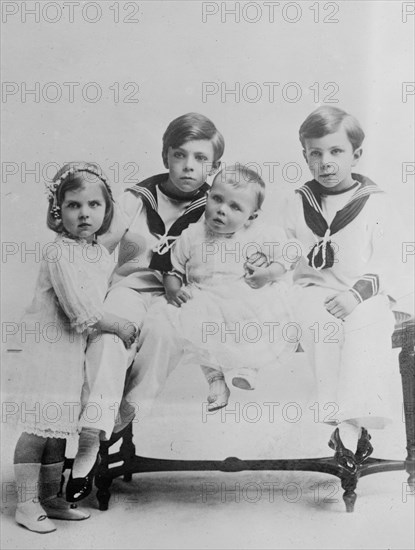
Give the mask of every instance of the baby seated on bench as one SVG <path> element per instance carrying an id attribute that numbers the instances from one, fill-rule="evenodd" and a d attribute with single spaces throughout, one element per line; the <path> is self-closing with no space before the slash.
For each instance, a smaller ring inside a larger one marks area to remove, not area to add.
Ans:
<path id="1" fill-rule="evenodd" d="M 223 372 L 233 372 L 232 385 L 252 391 L 259 368 L 295 351 L 297 345 L 296 338 L 286 334 L 287 324 L 292 319 L 288 302 L 288 286 L 285 275 L 301 255 L 301 250 L 297 242 L 288 243 L 283 229 L 277 226 L 267 227 L 258 217 L 264 199 L 265 184 L 257 173 L 239 164 L 222 169 L 216 176 L 208 195 L 204 218 L 184 230 L 173 246 L 171 256 L 173 269 L 163 275 L 167 302 L 160 303 L 148 313 L 146 324 L 160 333 L 160 326 L 164 327 L 163 338 L 166 332 L 174 335 L 189 358 L 200 365 L 209 385 L 208 410 L 213 412 L 227 405 L 230 393 Z"/>

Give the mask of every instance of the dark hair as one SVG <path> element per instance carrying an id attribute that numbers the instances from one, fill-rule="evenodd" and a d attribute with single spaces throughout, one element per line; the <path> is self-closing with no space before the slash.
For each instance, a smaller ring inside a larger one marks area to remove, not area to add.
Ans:
<path id="1" fill-rule="evenodd" d="M 255 186 L 255 190 L 257 199 L 257 210 L 259 210 L 264 202 L 265 194 L 265 183 L 257 172 L 239 163 L 225 167 L 221 170 L 216 175 L 212 183 L 212 188 L 218 180 L 231 185 L 236 188 L 240 187 L 245 188 Z"/>
<path id="2" fill-rule="evenodd" d="M 162 155 L 164 166 L 168 169 L 167 156 L 169 147 L 176 148 L 191 140 L 211 140 L 214 151 L 214 162 L 217 162 L 222 156 L 224 152 L 224 139 L 222 135 L 216 128 L 214 124 L 205 116 L 197 113 L 188 113 L 173 120 L 168 126 L 163 136 L 162 141 L 163 145 L 162 150 Z"/>
<path id="3" fill-rule="evenodd" d="M 49 204 L 47 214 L 47 227 L 57 233 L 62 233 L 64 229 L 61 219 L 54 216 L 53 207 L 57 207 L 60 209 L 65 197 L 66 192 L 83 188 L 90 182 L 96 181 L 100 184 L 105 202 L 105 213 L 102 225 L 96 234 L 97 236 L 107 232 L 111 224 L 114 214 L 114 202 L 111 190 L 107 182 L 107 178 L 99 166 L 93 163 L 81 162 L 71 162 L 66 164 L 57 172 L 52 181 L 55 183 L 61 180 L 57 185 L 55 194 L 56 200 L 53 196 L 49 198 Z"/>
<path id="4" fill-rule="evenodd" d="M 360 147 L 363 141 L 365 136 L 364 132 L 356 118 L 339 108 L 325 105 L 318 108 L 310 114 L 302 124 L 299 131 L 299 136 L 301 144 L 305 149 L 305 140 L 308 138 L 319 138 L 337 131 L 342 124 L 351 143 L 354 151 Z"/>

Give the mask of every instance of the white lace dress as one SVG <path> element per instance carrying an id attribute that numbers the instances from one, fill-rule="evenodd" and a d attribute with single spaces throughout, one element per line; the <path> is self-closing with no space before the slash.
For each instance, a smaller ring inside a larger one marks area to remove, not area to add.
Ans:
<path id="1" fill-rule="evenodd" d="M 26 311 L 21 323 L 22 346 L 21 359 L 21 392 L 19 396 L 20 423 L 23 431 L 46 437 L 66 438 L 77 433 L 84 373 L 85 350 L 90 327 L 102 317 L 103 303 L 106 294 L 111 265 L 109 254 L 103 246 L 98 244 L 89 244 L 58 235 L 54 242 L 45 248 L 36 285 L 34 299 Z M 94 412 L 89 414 L 99 414 L 99 410 Z M 99 334 L 95 333 L 94 337 L 98 338 Z"/>

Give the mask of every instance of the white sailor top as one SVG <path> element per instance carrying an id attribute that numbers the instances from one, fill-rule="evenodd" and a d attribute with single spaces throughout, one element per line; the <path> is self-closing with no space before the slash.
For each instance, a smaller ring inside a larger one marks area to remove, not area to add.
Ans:
<path id="1" fill-rule="evenodd" d="M 384 293 L 392 297 L 398 292 L 394 287 L 394 280 L 400 261 L 400 243 L 394 239 L 393 228 L 387 196 L 370 180 L 358 174 L 352 174 L 355 185 L 344 192 L 331 194 L 314 180 L 304 185 L 289 199 L 285 213 L 285 224 L 288 236 L 299 240 L 306 251 L 294 270 L 293 281 L 301 286 L 316 285 L 337 291 L 351 290 L 360 302 L 379 293 Z"/>
<path id="2" fill-rule="evenodd" d="M 126 189 L 116 204 L 114 219 L 108 232 L 100 238 L 100 243 L 104 245 L 112 252 L 119 246 L 115 257 L 116 263 L 109 286 L 124 286 L 141 291 L 158 291 L 163 289 L 162 273 L 171 270 L 170 252 L 175 240 L 188 225 L 198 220 L 204 211 L 208 187 L 205 183 L 190 200 L 184 201 L 170 197 L 160 190 L 160 184 L 167 181 L 168 173 L 152 176 L 139 184 Z"/>

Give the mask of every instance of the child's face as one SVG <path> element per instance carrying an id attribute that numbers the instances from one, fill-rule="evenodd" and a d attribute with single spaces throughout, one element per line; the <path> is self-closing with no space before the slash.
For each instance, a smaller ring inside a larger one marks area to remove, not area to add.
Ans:
<path id="1" fill-rule="evenodd" d="M 93 241 L 93 236 L 101 227 L 104 219 L 106 208 L 105 200 L 99 181 L 91 181 L 86 185 L 79 189 L 66 192 L 61 207 L 61 214 L 63 226 L 68 233 L 74 237 L 85 239 L 89 242 Z"/>
<path id="2" fill-rule="evenodd" d="M 309 138 L 305 140 L 305 148 L 303 153 L 307 163 L 314 178 L 324 187 L 338 191 L 344 190 L 348 188 L 353 184 L 353 180 L 351 176 L 352 168 L 357 164 L 362 152 L 361 148 L 354 150 L 344 128 L 341 125 L 336 132 L 324 136 L 320 138 Z"/>
<path id="3" fill-rule="evenodd" d="M 205 181 L 207 175 L 211 173 L 214 162 L 214 150 L 212 142 L 208 140 L 194 140 L 188 141 L 177 148 L 169 147 L 167 155 L 167 163 L 169 170 L 169 179 L 166 186 L 168 190 L 179 196 L 185 197 L 191 195 L 201 187 Z"/>
<path id="4" fill-rule="evenodd" d="M 222 181 L 220 175 L 214 180 L 211 190 L 208 195 L 205 213 L 206 222 L 209 228 L 217 233 L 224 234 L 236 232 L 247 224 L 252 216 L 256 214 L 257 199 L 255 191 L 250 187 L 245 188 L 241 187 L 237 188 L 230 184 Z"/>

